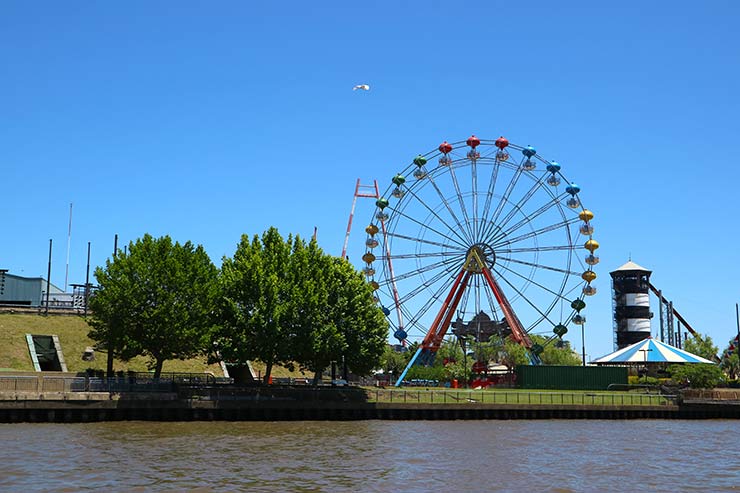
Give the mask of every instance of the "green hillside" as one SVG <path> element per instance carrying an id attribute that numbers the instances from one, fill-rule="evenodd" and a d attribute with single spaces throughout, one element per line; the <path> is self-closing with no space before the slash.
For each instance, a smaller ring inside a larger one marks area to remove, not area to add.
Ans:
<path id="1" fill-rule="evenodd" d="M 81 357 L 86 347 L 93 346 L 94 342 L 87 337 L 90 328 L 81 315 L 50 315 L 7 313 L 0 313 L 0 371 L 34 371 L 33 365 L 26 340 L 26 334 L 39 335 L 58 335 L 69 373 L 83 372 L 88 369 L 106 370 L 106 353 L 96 352 L 94 361 L 83 361 Z M 220 365 L 207 365 L 204 358 L 187 360 L 172 360 L 164 363 L 163 372 L 175 372 L 196 373 L 209 372 L 217 376 L 223 376 Z M 128 362 L 114 361 L 114 371 L 148 371 L 146 358 L 140 357 Z M 310 377 L 310 375 L 297 371 L 293 372 L 281 367 L 275 367 L 272 373 L 273 377 L 280 378 L 290 377 L 297 378 Z M 264 374 L 264 365 L 258 362 L 253 362 L 254 371 Z"/>
<path id="2" fill-rule="evenodd" d="M 74 315 L 48 315 L 0 313 L 0 371 L 34 371 L 33 365 L 26 340 L 26 334 L 39 335 L 58 335 L 69 372 L 83 372 L 88 369 L 104 370 L 106 366 L 106 353 L 96 352 L 94 361 L 83 361 L 81 357 L 85 348 L 95 343 L 87 337 L 89 327 L 83 317 Z M 223 373 L 218 365 L 207 365 L 204 358 L 200 360 L 170 361 L 165 362 L 163 372 L 190 372 L 194 373 L 211 372 L 219 377 Z M 139 357 L 129 362 L 114 361 L 114 370 L 148 371 L 146 358 Z"/>

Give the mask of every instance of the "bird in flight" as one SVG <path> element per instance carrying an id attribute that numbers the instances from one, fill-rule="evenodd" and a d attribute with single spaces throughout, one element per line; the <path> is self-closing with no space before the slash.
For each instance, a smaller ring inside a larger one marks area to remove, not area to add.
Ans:
<path id="1" fill-rule="evenodd" d="M 360 84 L 362 85 L 357 85 L 353 87 L 353 91 L 359 89 L 367 91 L 370 90 L 370 86 L 366 84 Z"/>

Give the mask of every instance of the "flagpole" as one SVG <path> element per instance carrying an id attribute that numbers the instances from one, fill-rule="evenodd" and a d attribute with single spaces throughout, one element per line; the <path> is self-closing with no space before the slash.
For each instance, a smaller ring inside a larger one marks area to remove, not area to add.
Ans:
<path id="1" fill-rule="evenodd" d="M 70 252 L 71 236 L 72 222 L 72 212 L 73 204 L 70 202 L 69 213 L 68 234 L 66 262 L 65 277 L 64 291 L 67 292 L 68 286 L 68 276 L 69 272 Z"/>
<path id="2" fill-rule="evenodd" d="M 738 336 L 737 337 L 737 343 L 736 345 L 738 357 L 738 358 L 740 362 L 740 311 L 738 307 L 738 303 L 736 303 L 736 319 Z"/>

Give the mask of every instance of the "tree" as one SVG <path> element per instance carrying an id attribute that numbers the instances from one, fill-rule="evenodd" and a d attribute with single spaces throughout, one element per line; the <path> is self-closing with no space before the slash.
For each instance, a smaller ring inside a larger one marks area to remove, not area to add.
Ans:
<path id="1" fill-rule="evenodd" d="M 706 363 L 688 363 L 672 365 L 667 369 L 673 381 L 680 383 L 687 384 L 692 388 L 714 388 L 722 381 L 724 376 L 722 370 L 718 365 Z"/>
<path id="2" fill-rule="evenodd" d="M 255 358 L 266 364 L 264 381 L 268 382 L 274 364 L 290 366 L 297 364 L 303 369 L 315 372 L 317 381 L 323 370 L 333 362 L 344 362 L 354 373 L 365 374 L 378 366 L 386 343 L 387 327 L 384 316 L 373 300 L 372 289 L 362 276 L 347 261 L 325 255 L 314 240 L 307 244 L 298 236 L 284 240 L 275 228 L 271 228 L 260 237 L 255 236 L 251 241 L 244 235 L 232 259 L 224 258 L 219 285 L 223 295 L 219 309 L 222 324 L 214 334 L 215 347 L 225 361 L 242 365 Z"/>
<path id="3" fill-rule="evenodd" d="M 90 337 L 125 360 L 137 355 L 149 356 L 155 379 L 160 376 L 164 362 L 173 359 L 189 359 L 206 352 L 209 335 L 213 325 L 212 309 L 216 294 L 215 285 L 217 271 L 201 245 L 196 247 L 190 242 L 173 244 L 169 236 L 155 238 L 148 234 L 130 244 L 126 254 L 117 253 L 111 261 L 106 261 L 106 268 L 97 268 L 95 274 L 100 288 L 89 301 L 92 312 Z"/>
<path id="4" fill-rule="evenodd" d="M 114 255 L 113 261 L 107 259 L 105 269 L 98 267 L 95 272 L 99 285 L 105 288 L 96 290 L 88 301 L 91 315 L 86 321 L 92 328 L 88 335 L 93 340 L 98 342 L 97 349 L 107 352 L 107 369 L 106 374 L 108 378 L 113 378 L 113 363 L 116 358 L 126 361 L 137 355 L 138 351 L 129 337 L 129 332 L 124 323 L 125 314 L 132 311 L 131 307 L 125 306 L 125 303 L 130 302 L 133 298 L 127 291 L 133 287 L 131 282 L 121 282 L 122 279 L 126 279 L 129 273 L 131 262 L 127 260 L 127 254 L 122 251 L 118 251 Z"/>
<path id="5" fill-rule="evenodd" d="M 725 351 L 724 355 L 721 361 L 720 366 L 728 375 L 730 379 L 737 379 L 740 372 L 740 359 L 736 351 L 728 352 L 730 351 Z"/>
<path id="6" fill-rule="evenodd" d="M 544 351 L 540 354 L 540 358 L 543 364 L 547 365 L 582 366 L 582 359 L 571 347 L 569 341 L 564 340 L 561 348 L 554 341 L 546 345 L 546 338 L 534 335 L 532 337 L 533 342 L 538 343 L 544 347 Z"/>
<path id="7" fill-rule="evenodd" d="M 386 344 L 383 354 L 381 357 L 380 367 L 384 373 L 399 376 L 406 366 L 409 359 L 407 356 L 409 352 L 399 352 L 394 347 L 389 344 Z"/>
<path id="8" fill-rule="evenodd" d="M 361 274 L 345 259 L 332 257 L 331 262 L 328 307 L 331 320 L 343 337 L 346 345 L 341 355 L 352 373 L 365 376 L 378 365 L 387 342 L 388 332 L 388 323 L 383 313 L 374 300 L 372 288 Z"/>
<path id="9" fill-rule="evenodd" d="M 290 362 L 291 319 L 289 268 L 292 236 L 286 242 L 275 228 L 271 228 L 260 237 L 256 235 L 250 240 L 246 234 L 242 236 L 233 258 L 224 258 L 219 281 L 221 296 L 219 304 L 219 327 L 213 334 L 214 346 L 224 361 L 238 365 L 245 365 L 254 358 L 266 364 L 264 382 L 268 383 L 274 365 Z"/>
<path id="10" fill-rule="evenodd" d="M 524 365 L 529 363 L 529 359 L 527 354 L 527 350 L 520 344 L 507 337 L 504 343 L 502 354 L 501 363 L 505 365 L 511 371 L 515 369 L 517 365 Z"/>
<path id="11" fill-rule="evenodd" d="M 379 366 L 387 341 L 387 322 L 374 300 L 372 289 L 361 274 L 345 260 L 324 254 L 314 240 L 306 246 L 299 242 L 295 243 L 291 260 L 294 288 L 292 303 L 296 317 L 294 325 L 297 336 L 293 342 L 293 358 L 304 369 L 315 372 L 315 383 L 323 370 L 333 362 L 342 363 L 353 373 L 365 375 Z"/>
<path id="12" fill-rule="evenodd" d="M 710 336 L 704 336 L 698 335 L 694 337 L 686 339 L 683 344 L 683 349 L 691 353 L 702 357 L 711 361 L 717 357 L 718 349 L 714 344 Z"/>

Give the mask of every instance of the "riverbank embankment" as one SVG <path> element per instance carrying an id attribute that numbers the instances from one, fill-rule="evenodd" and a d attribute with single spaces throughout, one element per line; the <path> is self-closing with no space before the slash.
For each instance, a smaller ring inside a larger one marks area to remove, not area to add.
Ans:
<path id="1" fill-rule="evenodd" d="M 228 387 L 208 388 L 181 387 L 155 391 L 68 391 L 64 390 L 29 391 L 7 390 L 0 392 L 0 422 L 84 422 L 138 420 L 159 421 L 220 421 L 343 420 L 448 420 L 483 419 L 740 419 L 740 401 L 712 399 L 694 395 L 689 399 L 673 396 L 627 393 L 593 393 L 449 390 L 441 389 L 367 389 L 351 387 L 337 388 L 293 388 L 274 387 L 239 388 Z"/>

